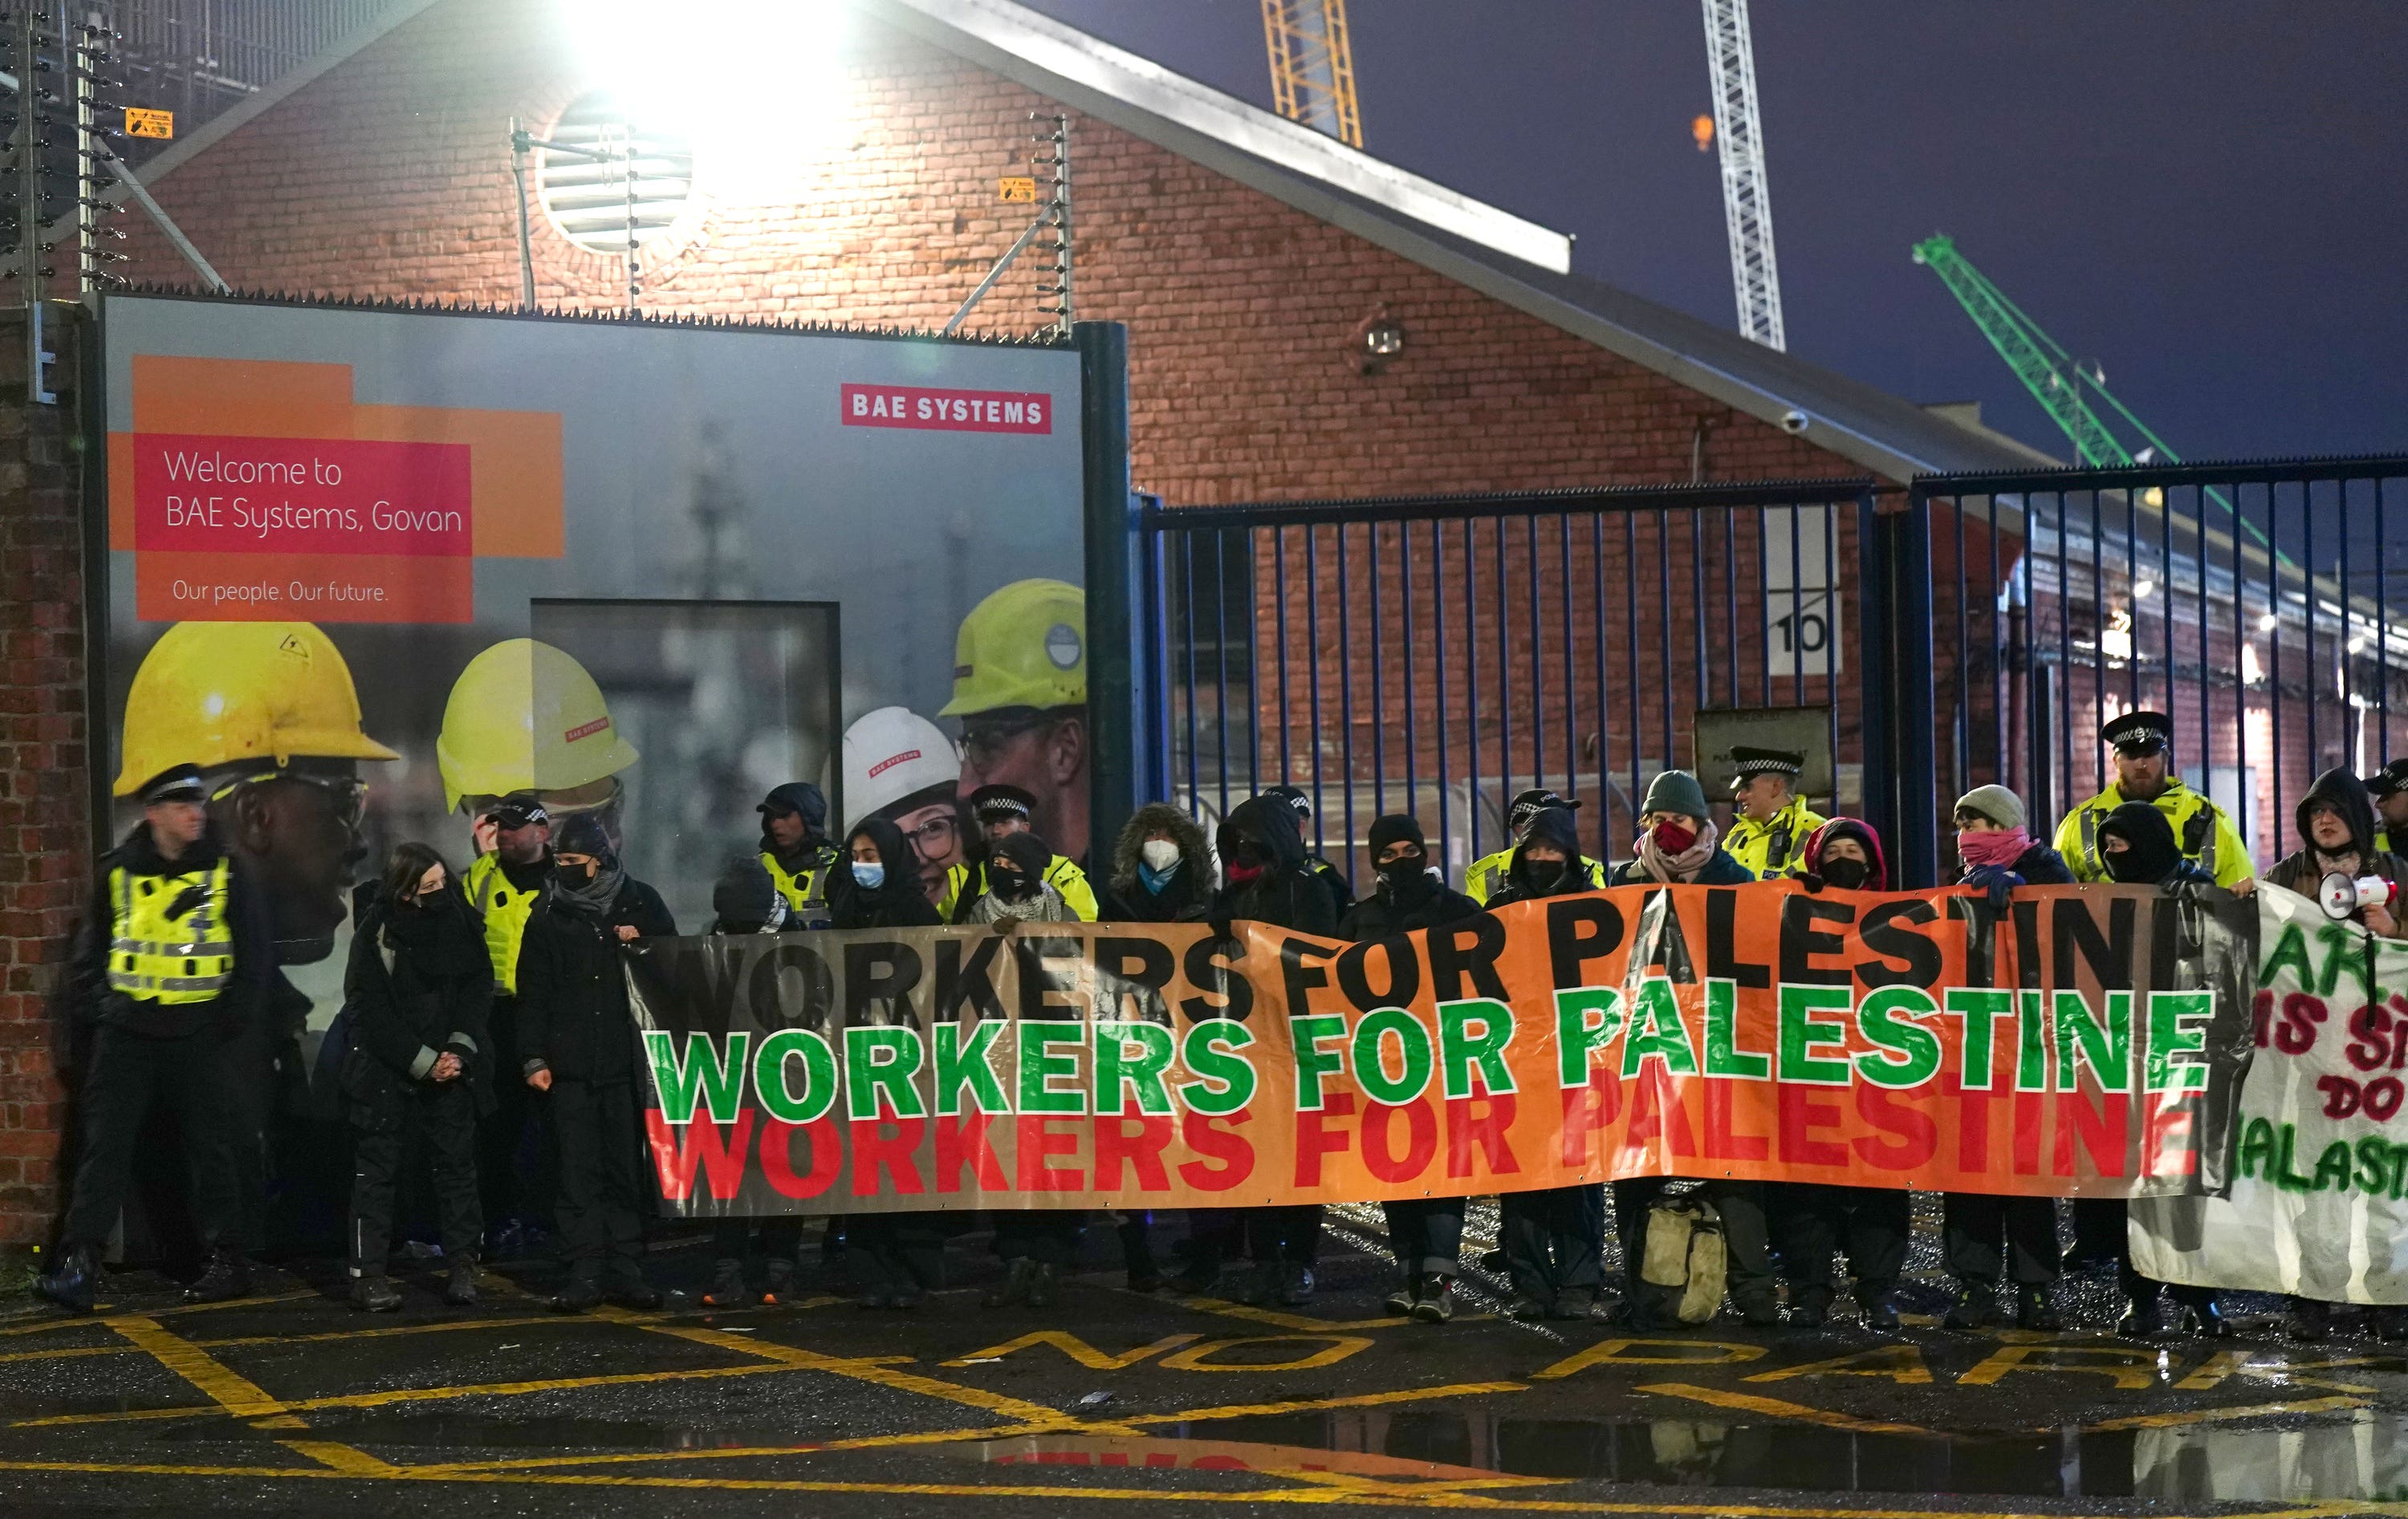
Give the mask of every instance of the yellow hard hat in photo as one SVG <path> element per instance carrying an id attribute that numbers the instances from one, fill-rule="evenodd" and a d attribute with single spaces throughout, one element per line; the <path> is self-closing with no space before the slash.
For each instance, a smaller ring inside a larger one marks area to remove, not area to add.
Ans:
<path id="1" fill-rule="evenodd" d="M 145 656 L 126 695 L 120 771 L 111 787 L 114 795 L 130 795 L 149 778 L 180 763 L 208 767 L 235 762 L 265 760 L 281 766 L 297 757 L 394 761 L 396 752 L 366 736 L 354 681 L 342 655 L 322 630 L 307 623 L 183 622 L 167 628 Z"/>
<path id="2" fill-rule="evenodd" d="M 988 595 L 965 618 L 958 632 L 953 698 L 939 715 L 959 716 L 1011 708 L 1046 709 L 1082 705 L 1087 701 L 1083 590 L 1056 580 L 1032 579 L 1008 584 Z"/>
<path id="3" fill-rule="evenodd" d="M 504 795 L 519 791 L 562 792 L 607 779 L 637 763 L 638 752 L 618 735 L 597 683 L 575 658 L 552 645 L 523 638 L 499 642 L 476 655 L 456 679 L 447 700 L 436 750 L 449 809 L 456 809 L 466 795 Z"/>

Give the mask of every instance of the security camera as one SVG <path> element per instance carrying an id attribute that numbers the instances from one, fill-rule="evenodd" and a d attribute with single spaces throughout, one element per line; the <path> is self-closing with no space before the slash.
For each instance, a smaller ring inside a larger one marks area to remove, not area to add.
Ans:
<path id="1" fill-rule="evenodd" d="M 1810 423 L 1809 416 L 1800 409 L 1792 408 L 1785 411 L 1781 418 L 1781 425 L 1784 431 L 1792 435 L 1799 435 L 1806 432 Z"/>

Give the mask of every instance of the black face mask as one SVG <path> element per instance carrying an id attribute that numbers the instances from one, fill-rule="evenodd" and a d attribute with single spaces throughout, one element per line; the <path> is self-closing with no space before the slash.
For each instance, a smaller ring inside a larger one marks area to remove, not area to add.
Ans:
<path id="1" fill-rule="evenodd" d="M 1033 887 L 1029 878 L 1018 869 L 1005 869 L 997 867 L 993 871 L 994 890 L 997 896 L 1009 900 L 1021 900 L 1032 895 Z"/>
<path id="2" fill-rule="evenodd" d="M 1532 888 L 1541 892 L 1553 892 L 1564 879 L 1568 867 L 1565 862 L 1530 860 L 1525 862 L 1524 869 L 1526 880 Z"/>
<path id="3" fill-rule="evenodd" d="M 1423 878 L 1426 872 L 1426 857 L 1420 853 L 1414 853 L 1394 860 L 1382 862 L 1378 867 L 1379 873 L 1394 886 L 1409 885 Z"/>
<path id="4" fill-rule="evenodd" d="M 1826 884 L 1843 891 L 1863 889 L 1870 877 L 1870 867 L 1866 862 L 1846 858 L 1826 860 L 1821 867 L 1820 874 Z"/>

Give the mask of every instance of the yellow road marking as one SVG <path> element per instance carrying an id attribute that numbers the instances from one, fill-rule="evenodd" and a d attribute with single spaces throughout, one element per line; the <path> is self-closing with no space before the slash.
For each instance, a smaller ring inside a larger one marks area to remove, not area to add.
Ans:
<path id="1" fill-rule="evenodd" d="M 891 1388 L 972 1406 L 1029 1422 L 1044 1422 L 1060 1418 L 1059 1411 L 1014 1397 L 889 1369 L 893 1364 L 911 1362 L 912 1357 L 840 1358 L 754 1336 L 738 1335 L 704 1326 L 664 1323 L 642 1323 L 646 1331 L 751 1355 L 796 1369 L 822 1371 Z M 635 1315 L 597 1314 L 612 1322 L 635 1322 Z"/>
<path id="2" fill-rule="evenodd" d="M 349 1475 L 383 1478 L 405 1474 L 403 1469 L 347 1444 L 326 1440 L 285 1440 L 279 1443 L 322 1465 L 332 1470 Z"/>
<path id="3" fill-rule="evenodd" d="M 1755 1383 L 1813 1376 L 1849 1376 L 1887 1377 L 1903 1384 L 1929 1384 L 1933 1380 L 1918 1348 L 1909 1342 L 1852 1353 L 1836 1357 L 1753 1374 L 1742 1379 Z"/>
<path id="4" fill-rule="evenodd" d="M 1388 1316 L 1352 1320 L 1335 1320 L 1309 1317 L 1204 1297 L 1172 1297 L 1172 1301 L 1184 1308 L 1270 1326 L 1311 1332 L 1326 1332 L 1391 1327 L 1413 1323 L 1410 1316 Z"/>
<path id="5" fill-rule="evenodd" d="M 2012 1372 L 2043 1372 L 2074 1373 L 2108 1377 L 2121 1390 L 2147 1390 L 2156 1385 L 2157 1352 L 2100 1345 L 2018 1344 L 2003 1346 L 1957 1378 L 1958 1385 L 1992 1385 Z"/>
<path id="6" fill-rule="evenodd" d="M 2118 1417 L 2086 1425 L 2086 1430 L 2112 1430 L 2162 1427 L 2363 1408 L 2367 1406 L 2364 1399 L 2347 1397 L 2329 1397 L 2291 1402 L 2252 1405 Z"/>
<path id="7" fill-rule="evenodd" d="M 1902 1435 L 1939 1438 L 1934 1431 L 1909 1425 L 1867 1420 L 1831 1411 L 1757 1395 L 1701 1387 L 1684 1383 L 1659 1383 L 1638 1387 L 1638 1392 L 1674 1397 L 1719 1407 L 1799 1421 L 1861 1433 Z"/>
<path id="8" fill-rule="evenodd" d="M 303 1288 L 276 1294 L 253 1296 L 204 1304 L 176 1303 L 162 1307 L 144 1316 L 152 1318 L 169 1315 L 181 1315 L 224 1309 L 271 1304 L 322 1296 L 313 1289 Z M 101 1304 L 93 1315 L 63 1313 L 37 1323 L 0 1327 L 0 1337 L 23 1336 L 81 1326 L 105 1325 L 118 1315 L 119 1304 Z"/>
<path id="9" fill-rule="evenodd" d="M 1218 1406 L 1169 1413 L 1128 1415 L 1115 1422 L 1134 1426 L 1193 1421 L 1219 1420 L 1345 1408 L 1368 1407 L 1455 1397 L 1480 1396 L 1528 1390 L 1526 1383 L 1515 1382 L 1488 1382 L 1405 1389 L 1311 1399 L 1291 1399 L 1264 1403 Z"/>
<path id="10" fill-rule="evenodd" d="M 1162 1369 L 1194 1372 L 1247 1373 L 1312 1369 L 1335 1364 L 1374 1345 L 1371 1340 L 1358 1336 L 1318 1333 L 1312 1334 L 1239 1338 L 1207 1340 L 1164 1357 L 1158 1364 Z M 1323 1348 L 1294 1359 L 1268 1363 L 1223 1362 L 1204 1358 L 1240 1346 L 1285 1344 L 1299 1341 L 1325 1341 Z"/>
<path id="11" fill-rule="evenodd" d="M 1074 1334 L 1061 1330 L 1039 1330 L 939 1363 L 944 1368 L 961 1368 L 979 1361 L 996 1359 L 1040 1345 L 1050 1345 L 1082 1365 L 1096 1370 L 1123 1370 L 1160 1353 L 1174 1349 L 1202 1338 L 1195 1333 L 1175 1334 L 1123 1353 L 1103 1353 Z"/>
<path id="12" fill-rule="evenodd" d="M 1765 1347 L 1742 1343 L 1683 1339 L 1609 1338 L 1532 1374 L 1535 1381 L 1565 1378 L 1595 1365 L 1662 1365 L 1700 1366 L 1730 1364 L 1758 1359 L 1767 1354 Z M 1663 1347 L 1681 1354 L 1624 1354 L 1638 1347 Z M 1688 1351 L 1714 1351 L 1719 1354 L 1690 1354 Z"/>
<path id="13" fill-rule="evenodd" d="M 2261 1352 L 2246 1349 L 2230 1349 L 2218 1352 L 2207 1361 L 2172 1385 L 2175 1390 L 2194 1391 L 2213 1389 L 2235 1372 L 2245 1368 Z"/>
<path id="14" fill-rule="evenodd" d="M 256 1421 L 262 1428 L 303 1428 L 284 1404 L 247 1379 L 213 1359 L 204 1350 L 161 1327 L 154 1320 L 139 1317 L 122 1317 L 109 1320 L 111 1328 L 211 1398 L 222 1412 L 238 1418 Z"/>

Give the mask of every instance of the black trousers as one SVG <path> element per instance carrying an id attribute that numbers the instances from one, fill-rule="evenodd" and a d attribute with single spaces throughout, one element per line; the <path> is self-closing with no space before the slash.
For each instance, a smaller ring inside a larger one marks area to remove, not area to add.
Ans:
<path id="1" fill-rule="evenodd" d="M 1316 1264 L 1323 1211 L 1321 1205 L 1286 1205 L 1255 1208 L 1246 1211 L 1246 1234 L 1251 1253 L 1259 1266 L 1275 1262 L 1309 1268 Z"/>
<path id="2" fill-rule="evenodd" d="M 1024 1210 L 992 1213 L 996 1254 L 1007 1261 L 1026 1258 L 1060 1268 L 1073 1264 L 1085 1216 L 1080 1211 Z"/>
<path id="3" fill-rule="evenodd" d="M 794 1262 L 799 1257 L 803 1223 L 799 1216 L 788 1215 L 758 1218 L 741 1216 L 723 1218 L 713 1225 L 713 1253 L 722 1259 L 740 1259 L 752 1253 L 752 1244 L 756 1228 L 758 1233 L 758 1253 L 766 1258 Z"/>
<path id="4" fill-rule="evenodd" d="M 474 1095 L 463 1080 L 422 1083 L 373 1112 L 373 1123 L 354 1125 L 350 1244 L 351 1275 L 382 1275 L 386 1269 L 394 1222 L 395 1193 L 404 1156 L 414 1135 L 423 1143 L 429 1159 L 442 1246 L 448 1265 L 466 1265 L 475 1260 L 483 1232 L 475 1165 L 477 1128 Z"/>
<path id="5" fill-rule="evenodd" d="M 555 1206 L 559 1238 L 573 1278 L 599 1282 L 607 1274 L 622 1283 L 641 1283 L 641 1180 L 638 1168 L 638 1113 L 632 1082 L 624 1080 L 597 1083 L 554 1077 L 547 1103 L 558 1172 L 558 1192 Z"/>
<path id="6" fill-rule="evenodd" d="M 557 1182 L 553 1142 L 544 1131 L 546 1106 L 524 1082 L 516 1031 L 516 998 L 497 995 L 492 1007 L 488 1027 L 494 1040 L 495 1108 L 478 1125 L 478 1171 L 483 1218 L 497 1225 L 512 1219 L 551 1225 Z"/>
<path id="7" fill-rule="evenodd" d="M 848 1263 L 857 1285 L 867 1291 L 913 1291 L 942 1286 L 944 1279 L 942 1250 L 946 1234 L 942 1215 L 931 1212 L 901 1212 L 853 1215 L 845 1219 L 845 1242 Z"/>
<path id="8" fill-rule="evenodd" d="M 1601 1184 L 1587 1184 L 1504 1194 L 1500 1198 L 1502 1243 L 1515 1292 L 1546 1302 L 1564 1291 L 1597 1292 L 1602 1284 L 1603 1195 Z"/>
<path id="9" fill-rule="evenodd" d="M 1763 1183 L 1749 1182 L 1716 1181 L 1703 1183 L 1700 1194 L 1714 1206 L 1722 1224 L 1726 1254 L 1727 1292 L 1742 1311 L 1778 1311 Z M 1612 1182 L 1617 1231 L 1622 1250 L 1626 1290 L 1635 1301 L 1650 1289 L 1641 1282 L 1649 1209 L 1666 1190 L 1670 1178 L 1638 1178 Z"/>
<path id="10" fill-rule="evenodd" d="M 1383 1204 L 1391 1243 L 1399 1269 L 1408 1277 L 1431 1274 L 1452 1277 L 1459 1275 L 1459 1255 L 1466 1198 L 1458 1197 L 1393 1200 Z"/>
<path id="11" fill-rule="evenodd" d="M 240 1220 L 224 1040 L 214 1029 L 175 1038 L 151 1038 L 106 1025 L 96 1030 L 91 1059 L 77 1101 L 81 1141 L 61 1238 L 67 1249 L 106 1247 L 125 1200 L 138 1137 L 154 1102 L 170 1110 L 183 1140 L 192 1207 L 205 1245 L 235 1244 Z"/>
<path id="12" fill-rule="evenodd" d="M 1949 1192 L 1943 1198 L 1943 1262 L 1948 1272 L 1965 1283 L 1996 1284 L 2008 1275 L 2020 1285 L 2040 1285 L 2055 1281 L 2060 1272 L 2054 1198 Z"/>
<path id="13" fill-rule="evenodd" d="M 1845 1250 L 1860 1300 L 1870 1305 L 1893 1291 L 1903 1269 L 1911 1227 L 1910 1197 L 1904 1190 L 1808 1183 L 1769 1183 L 1765 1189 L 1780 1225 L 1782 1272 L 1796 1295 L 1803 1295 L 1828 1306 L 1835 1291 L 1834 1251 Z"/>

